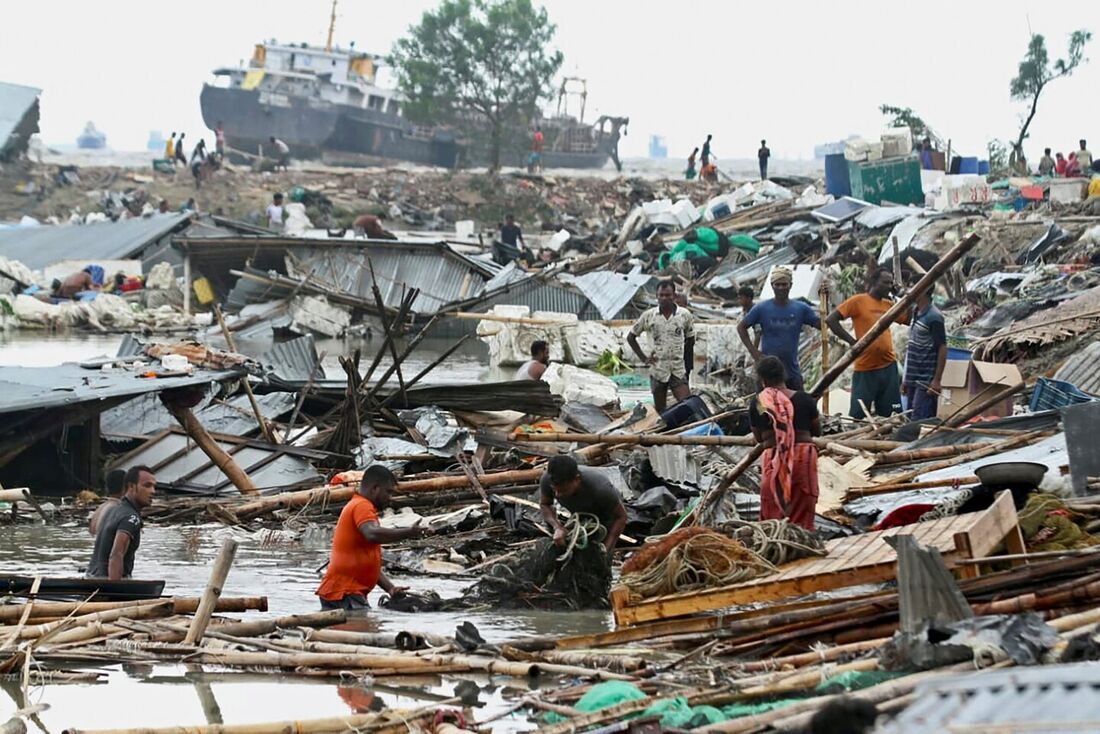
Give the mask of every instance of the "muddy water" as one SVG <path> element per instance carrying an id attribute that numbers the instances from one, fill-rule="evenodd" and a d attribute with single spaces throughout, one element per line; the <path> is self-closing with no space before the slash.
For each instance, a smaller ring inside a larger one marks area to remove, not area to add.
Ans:
<path id="1" fill-rule="evenodd" d="M 136 664 L 94 666 L 109 673 L 107 685 L 50 685 L 33 691 L 30 700 L 51 705 L 39 717 L 46 731 L 57 734 L 67 727 L 104 728 L 258 722 L 335 716 L 350 713 L 374 696 L 389 706 L 415 706 L 452 696 L 459 677 L 338 683 L 230 672 L 202 672 L 190 666 Z M 146 527 L 135 565 L 136 577 L 166 579 L 166 594 L 193 596 L 201 594 L 221 540 L 231 534 L 241 543 L 223 594 L 234 596 L 268 596 L 269 612 L 279 615 L 314 611 L 319 609 L 314 592 L 320 578 L 316 571 L 328 558 L 330 535 L 328 529 L 311 530 L 301 537 L 271 531 L 250 535 L 215 525 L 192 527 Z M 378 608 L 348 624 L 348 628 L 368 630 L 405 630 L 452 634 L 460 622 L 470 620 L 490 643 L 519 637 L 602 631 L 611 625 L 608 613 L 499 612 L 403 614 Z M 3 573 L 78 576 L 91 553 L 92 539 L 83 526 L 6 526 L 0 533 L 0 567 Z M 479 720 L 505 709 L 501 686 L 527 686 L 526 681 L 463 675 L 483 687 Z M 420 591 L 433 590 L 446 597 L 458 597 L 471 580 L 394 576 L 395 582 Z M 524 718 L 510 717 L 495 723 L 498 731 L 521 731 L 531 727 Z M 16 709 L 17 689 L 2 685 L 9 695 L 0 697 L 0 716 Z"/>
<path id="2" fill-rule="evenodd" d="M 368 705 L 372 698 L 390 707 L 412 707 L 451 697 L 461 677 L 478 683 L 482 690 L 476 716 L 480 721 L 505 710 L 505 687 L 527 687 L 527 681 L 477 676 L 423 677 L 337 683 L 329 681 L 143 663 L 92 666 L 108 674 L 104 685 L 50 685 L 32 690 L 28 702 L 50 705 L 29 724 L 31 730 L 58 734 L 67 727 L 87 729 L 264 722 L 344 715 Z M 328 558 L 331 529 L 321 528 L 300 537 L 281 533 L 236 534 L 240 547 L 224 593 L 233 596 L 267 596 L 271 614 L 286 614 L 318 610 L 314 591 L 319 581 L 317 570 Z M 466 614 L 402 614 L 377 608 L 348 626 L 366 630 L 407 630 L 451 634 L 461 621 L 473 622 L 487 641 L 498 642 L 516 637 L 594 632 L 610 628 L 608 613 L 481 612 Z M 195 527 L 146 527 L 135 567 L 135 576 L 165 579 L 167 595 L 200 595 L 222 538 L 232 531 L 217 525 Z M 92 539 L 83 527 L 0 526 L 0 573 L 79 576 L 91 552 Z M 0 333 L 0 365 L 47 366 L 115 353 L 121 337 L 114 335 L 48 335 L 24 332 Z M 433 372 L 425 382 L 469 383 L 508 378 L 512 370 L 488 367 L 484 346 L 467 344 Z M 342 375 L 337 356 L 362 347 L 365 365 L 373 354 L 370 340 L 320 340 L 317 349 L 325 352 L 324 366 L 329 377 Z M 460 595 L 471 579 L 394 577 L 397 582 L 416 590 L 433 590 L 448 598 Z M 409 359 L 404 373 L 413 375 L 438 357 L 451 343 L 427 339 Z M 0 679 L 0 723 L 24 703 L 17 687 Z M 492 724 L 496 731 L 526 731 L 536 727 L 524 718 L 511 715 Z"/>

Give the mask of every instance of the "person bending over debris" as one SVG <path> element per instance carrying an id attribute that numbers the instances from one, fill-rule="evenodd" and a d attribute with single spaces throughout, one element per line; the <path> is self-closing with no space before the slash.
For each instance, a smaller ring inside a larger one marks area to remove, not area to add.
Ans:
<path id="1" fill-rule="evenodd" d="M 542 377 L 550 360 L 550 350 L 547 342 L 543 340 L 537 340 L 532 343 L 530 352 L 532 358 L 518 368 L 515 374 L 514 380 L 540 380 Z"/>
<path id="2" fill-rule="evenodd" d="M 99 524 L 110 509 L 117 506 L 121 503 L 125 487 L 126 470 L 116 469 L 108 473 L 105 479 L 105 488 L 107 495 L 103 502 L 90 517 L 88 529 L 90 534 L 95 538 Z"/>
<path id="3" fill-rule="evenodd" d="M 378 513 L 389 505 L 392 491 L 396 485 L 396 478 L 389 469 L 379 465 L 372 465 L 366 469 L 356 493 L 341 512 L 335 530 L 330 561 L 322 581 L 316 592 L 322 608 L 353 610 L 370 608 L 366 596 L 377 585 L 392 597 L 399 596 L 407 590 L 394 585 L 382 571 L 382 545 L 426 536 L 431 530 L 419 522 L 408 528 L 383 528 L 378 521 Z"/>
<path id="4" fill-rule="evenodd" d="M 693 317 L 688 309 L 676 305 L 676 286 L 672 280 L 663 280 L 657 287 L 658 306 L 646 310 L 634 324 L 627 338 L 628 343 L 640 360 L 650 366 L 650 384 L 655 407 L 658 413 L 663 413 L 667 406 L 667 394 L 670 388 L 677 402 L 684 400 L 690 395 L 688 377 L 694 358 L 694 344 L 695 338 Z M 643 353 L 636 336 L 649 331 L 653 342 L 652 353 L 648 356 Z"/>
<path id="5" fill-rule="evenodd" d="M 787 377 L 786 386 L 794 390 L 802 390 L 803 380 L 799 364 L 798 351 L 801 332 L 804 326 L 819 328 L 820 320 L 816 311 L 802 300 L 791 301 L 789 296 L 793 280 L 792 272 L 788 268 L 778 267 L 773 270 L 770 279 L 775 298 L 763 301 L 753 306 L 742 319 L 737 328 L 741 340 L 757 365 L 766 356 L 776 356 L 783 364 Z M 749 330 L 758 325 L 760 330 L 759 346 L 751 341 Z"/>
<path id="6" fill-rule="evenodd" d="M 805 392 L 793 390 L 785 386 L 786 376 L 783 364 L 777 357 L 764 357 L 757 366 L 757 376 L 764 387 L 749 406 L 749 419 L 755 439 L 766 447 L 763 454 L 760 490 L 760 520 L 788 518 L 792 523 L 814 530 L 815 507 L 818 495 L 817 449 L 813 437 L 821 434 L 820 416 L 814 398 Z"/>
<path id="7" fill-rule="evenodd" d="M 865 416 L 864 405 L 882 417 L 901 411 L 899 371 L 889 328 L 877 337 L 855 361 L 851 395 L 850 416 L 859 420 Z M 852 296 L 831 312 L 827 319 L 830 330 L 851 346 L 864 336 L 893 305 L 891 298 L 895 286 L 893 274 L 889 268 L 880 268 L 874 272 L 868 292 Z M 854 338 L 841 324 L 841 320 L 851 318 L 856 334 Z M 897 316 L 896 322 L 906 324 L 909 320 L 908 313 Z"/>
<path id="8" fill-rule="evenodd" d="M 356 218 L 353 223 L 353 228 L 356 234 L 363 234 L 370 239 L 375 239 L 398 240 L 397 236 L 382 227 L 381 222 L 382 217 L 370 214 L 363 214 Z"/>
<path id="9" fill-rule="evenodd" d="M 284 171 L 288 170 L 290 151 L 289 146 L 283 141 L 271 135 L 270 141 L 276 152 L 277 157 L 274 169 L 277 172 L 281 167 Z"/>
<path id="10" fill-rule="evenodd" d="M 105 512 L 98 522 L 92 557 L 86 575 L 90 578 L 106 578 L 110 580 L 118 580 L 132 576 L 135 555 L 140 544 L 142 526 L 141 511 L 152 504 L 155 493 L 156 480 L 152 470 L 148 466 L 140 465 L 129 468 L 125 476 L 125 493 L 119 503 Z"/>
<path id="11" fill-rule="evenodd" d="M 83 292 L 100 290 L 104 282 L 105 274 L 104 269 L 98 265 L 88 265 L 80 271 L 65 278 L 60 284 L 56 292 L 57 297 L 65 299 L 71 299 Z"/>
<path id="12" fill-rule="evenodd" d="M 558 518 L 554 505 L 555 500 L 573 514 L 581 513 L 595 516 L 606 529 L 604 546 L 608 553 L 613 550 L 627 523 L 626 511 L 619 494 L 609 480 L 594 469 L 579 466 L 573 458 L 566 456 L 556 456 L 549 460 L 546 471 L 540 481 L 540 509 L 543 517 L 553 530 L 553 542 L 559 546 L 564 546 L 567 541 L 565 528 Z"/>

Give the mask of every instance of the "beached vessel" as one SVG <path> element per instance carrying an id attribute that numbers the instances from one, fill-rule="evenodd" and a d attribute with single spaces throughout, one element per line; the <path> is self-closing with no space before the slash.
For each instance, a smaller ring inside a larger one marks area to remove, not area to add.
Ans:
<path id="1" fill-rule="evenodd" d="M 488 164 L 488 150 L 478 143 L 476 120 L 465 127 L 416 125 L 402 115 L 402 97 L 397 89 L 379 83 L 380 56 L 333 46 L 331 25 L 327 44 L 321 47 L 304 44 L 280 44 L 273 40 L 256 45 L 247 66 L 215 69 L 215 83 L 203 85 L 200 100 L 204 122 L 212 131 L 222 124 L 230 151 L 256 156 L 269 149 L 271 136 L 288 144 L 293 158 L 318 159 L 341 165 L 371 165 L 401 161 L 452 168 Z M 539 126 L 545 138 L 542 160 L 543 168 L 602 168 L 610 158 L 619 167 L 617 144 L 629 118 L 601 116 L 594 124 L 584 123 L 584 103 L 587 92 L 573 93 L 562 83 L 556 114 L 531 121 L 531 131 Z M 531 148 L 531 134 L 514 136 L 501 152 L 501 165 L 526 166 Z M 574 118 L 562 104 L 572 95 L 580 96 L 580 114 Z"/>

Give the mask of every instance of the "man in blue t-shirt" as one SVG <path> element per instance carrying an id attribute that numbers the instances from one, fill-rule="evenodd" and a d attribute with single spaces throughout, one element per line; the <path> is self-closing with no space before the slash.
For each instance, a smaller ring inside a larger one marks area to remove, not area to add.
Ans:
<path id="1" fill-rule="evenodd" d="M 820 317 L 812 307 L 801 301 L 791 301 L 789 297 L 793 276 L 789 269 L 780 267 L 772 271 L 771 283 L 775 298 L 755 304 L 738 325 L 738 333 L 744 345 L 757 363 L 765 356 L 775 356 L 783 362 L 787 375 L 786 387 L 793 390 L 803 390 L 803 382 L 798 359 L 798 350 L 801 331 L 805 325 L 820 329 Z M 758 325 L 762 333 L 759 348 L 754 344 L 749 330 Z"/>
<path id="2" fill-rule="evenodd" d="M 912 420 L 916 421 L 934 417 L 938 411 L 938 399 L 943 386 L 941 382 L 947 359 L 947 348 L 944 317 L 932 302 L 932 286 L 918 296 L 911 324 L 907 352 L 905 372 L 902 389 L 907 398 Z"/>

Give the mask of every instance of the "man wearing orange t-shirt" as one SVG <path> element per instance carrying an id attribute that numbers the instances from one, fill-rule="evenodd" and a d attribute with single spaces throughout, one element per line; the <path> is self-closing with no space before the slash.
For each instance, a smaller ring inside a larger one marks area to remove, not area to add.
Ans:
<path id="1" fill-rule="evenodd" d="M 317 591 L 323 609 L 339 609 L 352 610 L 369 608 L 366 595 L 377 585 L 391 596 L 398 596 L 407 590 L 402 587 L 395 586 L 382 571 L 382 545 L 423 536 L 429 533 L 429 528 L 420 526 L 419 521 L 410 528 L 382 528 L 378 522 L 378 513 L 390 504 L 390 495 L 396 484 L 395 476 L 383 466 L 373 465 L 365 471 L 357 492 L 341 512 L 334 534 L 331 558 L 324 577 Z"/>
<path id="2" fill-rule="evenodd" d="M 873 410 L 876 415 L 883 417 L 901 411 L 900 378 L 890 330 L 888 328 L 874 340 L 855 362 L 851 393 L 850 417 L 859 419 L 865 416 L 863 406 Z M 867 333 L 894 304 L 890 299 L 894 289 L 893 273 L 889 269 L 880 268 L 874 272 L 869 292 L 852 296 L 831 312 L 827 319 L 828 325 L 835 334 L 851 346 Z M 851 319 L 856 333 L 854 338 L 841 324 L 842 319 Z M 897 316 L 896 323 L 908 323 L 908 313 Z"/>

